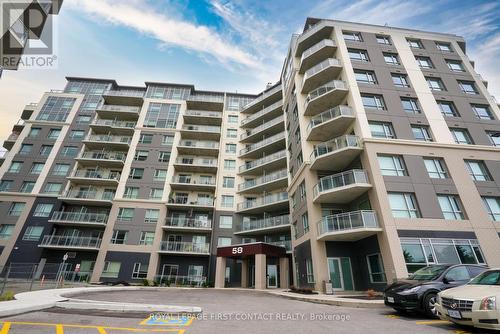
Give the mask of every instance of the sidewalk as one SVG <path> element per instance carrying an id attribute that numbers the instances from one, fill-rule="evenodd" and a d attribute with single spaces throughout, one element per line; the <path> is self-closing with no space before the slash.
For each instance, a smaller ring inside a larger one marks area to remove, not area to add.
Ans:
<path id="1" fill-rule="evenodd" d="M 316 303 L 339 306 L 358 308 L 381 308 L 385 307 L 383 300 L 373 300 L 354 298 L 348 298 L 357 296 L 353 294 L 351 295 L 336 295 L 316 294 L 308 295 L 291 292 L 287 292 L 290 290 L 266 290 L 266 292 L 271 294 L 285 298 L 309 302 Z"/>

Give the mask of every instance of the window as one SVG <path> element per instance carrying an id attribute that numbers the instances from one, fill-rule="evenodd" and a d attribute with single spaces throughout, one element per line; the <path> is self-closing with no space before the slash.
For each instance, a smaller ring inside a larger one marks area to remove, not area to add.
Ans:
<path id="1" fill-rule="evenodd" d="M 416 56 L 415 58 L 419 67 L 425 69 L 430 69 L 434 68 L 434 66 L 430 58 L 428 57 L 420 56 Z"/>
<path id="2" fill-rule="evenodd" d="M 158 199 L 158 200 L 162 199 L 164 189 L 162 188 L 151 188 L 149 196 L 149 199 Z"/>
<path id="3" fill-rule="evenodd" d="M 424 158 L 424 163 L 430 178 L 442 179 L 446 179 L 448 177 L 446 168 L 444 160 L 441 158 Z"/>
<path id="4" fill-rule="evenodd" d="M 41 128 L 34 128 L 32 127 L 29 132 L 28 137 L 32 138 L 36 137 L 40 134 L 41 130 Z"/>
<path id="5" fill-rule="evenodd" d="M 35 185 L 35 182 L 30 181 L 26 181 L 24 182 L 23 182 L 21 187 L 20 190 L 21 193 L 31 193 Z"/>
<path id="6" fill-rule="evenodd" d="M 39 120 L 44 121 L 65 122 L 71 110 L 76 99 L 72 98 L 61 97 L 49 96 L 44 104 L 41 109 L 36 119 Z"/>
<path id="7" fill-rule="evenodd" d="M 234 188 L 235 180 L 235 178 L 233 177 L 223 177 L 223 188 Z"/>
<path id="8" fill-rule="evenodd" d="M 372 71 L 358 70 L 356 70 L 354 71 L 356 80 L 358 83 L 375 84 L 377 83 L 376 77 L 374 72 Z"/>
<path id="9" fill-rule="evenodd" d="M 454 128 L 450 128 L 451 133 L 454 139 L 457 144 L 473 144 L 472 138 L 471 138 L 469 133 L 466 129 Z"/>
<path id="10" fill-rule="evenodd" d="M 89 115 L 80 115 L 77 117 L 76 124 L 86 124 L 90 123 L 91 119 L 91 116 Z"/>
<path id="11" fill-rule="evenodd" d="M 147 223 L 157 223 L 159 219 L 159 209 L 146 209 L 144 222 Z"/>
<path id="12" fill-rule="evenodd" d="M 233 216 L 221 215 L 219 219 L 219 228 L 224 228 L 231 229 L 233 224 Z"/>
<path id="13" fill-rule="evenodd" d="M 141 133 L 139 140 L 139 144 L 150 144 L 152 143 L 153 135 L 151 134 L 143 134 Z"/>
<path id="14" fill-rule="evenodd" d="M 430 89 L 433 91 L 445 91 L 446 89 L 441 79 L 439 78 L 426 77 L 426 80 L 428 84 Z"/>
<path id="15" fill-rule="evenodd" d="M 83 130 L 72 130 L 70 133 L 70 139 L 73 139 L 78 140 L 83 138 L 85 134 L 85 131 Z"/>
<path id="16" fill-rule="evenodd" d="M 173 135 L 163 135 L 162 140 L 162 145 L 166 145 L 170 146 L 173 145 L 174 137 Z"/>
<path id="17" fill-rule="evenodd" d="M 437 103 L 440 109 L 442 115 L 446 117 L 459 117 L 459 115 L 455 106 L 453 102 L 445 101 L 437 101 Z"/>
<path id="18" fill-rule="evenodd" d="M 121 221 L 125 221 L 129 222 L 133 220 L 134 216 L 134 208 L 119 208 L 119 212 L 117 218 L 117 220 Z"/>
<path id="19" fill-rule="evenodd" d="M 451 71 L 456 72 L 465 72 L 465 70 L 462 63 L 460 61 L 454 60 L 448 60 L 447 58 L 446 63 Z"/>
<path id="20" fill-rule="evenodd" d="M 21 155 L 29 155 L 31 153 L 33 146 L 32 144 L 22 144 L 20 149 L 18 153 Z"/>
<path id="21" fill-rule="evenodd" d="M 10 191 L 13 181 L 11 180 L 2 180 L 0 183 L 0 192 L 6 192 Z"/>
<path id="22" fill-rule="evenodd" d="M 177 120 L 180 108 L 180 104 L 158 103 L 150 103 L 145 117 L 144 123 L 144 127 L 159 128 L 175 128 L 177 124 Z"/>
<path id="23" fill-rule="evenodd" d="M 420 214 L 417 205 L 416 199 L 414 193 L 389 193 L 388 195 L 393 217 L 398 218 L 419 218 Z"/>
<path id="24" fill-rule="evenodd" d="M 490 174 L 484 162 L 483 161 L 473 160 L 465 160 L 465 163 L 470 175 L 471 175 L 472 179 L 476 181 L 488 181 L 492 180 L 490 176 Z"/>
<path id="25" fill-rule="evenodd" d="M 19 173 L 22 167 L 23 163 L 24 162 L 19 162 L 13 161 L 10 166 L 7 172 L 10 173 Z"/>
<path id="26" fill-rule="evenodd" d="M 37 175 L 40 174 L 43 169 L 44 165 L 44 163 L 33 163 L 31 168 L 30 173 L 33 174 Z"/>
<path id="27" fill-rule="evenodd" d="M 234 196 L 226 195 L 222 195 L 221 205 L 222 207 L 231 208 L 234 206 Z"/>
<path id="28" fill-rule="evenodd" d="M 401 100 L 402 106 L 404 111 L 408 113 L 417 114 L 421 113 L 421 110 L 418 101 L 418 99 L 414 98 L 403 98 L 402 96 Z"/>
<path id="29" fill-rule="evenodd" d="M 65 176 L 68 174 L 70 167 L 70 165 L 68 164 L 56 164 L 52 172 L 52 175 L 57 176 Z"/>
<path id="30" fill-rule="evenodd" d="M 153 176 L 153 181 L 165 181 L 167 176 L 167 170 L 163 169 L 155 169 Z"/>
<path id="31" fill-rule="evenodd" d="M 238 122 L 238 116 L 236 115 L 228 115 L 228 123 L 237 124 Z"/>
<path id="32" fill-rule="evenodd" d="M 25 203 L 23 202 L 12 202 L 10 206 L 7 214 L 9 215 L 7 216 L 20 216 L 25 207 Z"/>
<path id="33" fill-rule="evenodd" d="M 476 95 L 478 94 L 478 92 L 473 82 L 465 81 L 458 81 L 458 83 L 462 91 L 463 92 L 467 94 Z"/>
<path id="34" fill-rule="evenodd" d="M 76 156 L 78 153 L 78 147 L 74 146 L 64 146 L 62 150 L 61 151 L 61 155 L 65 157 L 76 157 Z"/>
<path id="35" fill-rule="evenodd" d="M 143 178 L 144 170 L 143 168 L 131 168 L 129 176 L 129 179 L 141 179 Z"/>
<path id="36" fill-rule="evenodd" d="M 123 197 L 125 198 L 132 199 L 137 199 L 139 194 L 139 189 L 138 187 L 134 187 L 126 186 L 125 189 Z"/>
<path id="37" fill-rule="evenodd" d="M 118 262 L 105 261 L 103 270 L 101 276 L 101 278 L 118 278 L 120 270 L 121 264 L 122 263 Z"/>
<path id="38" fill-rule="evenodd" d="M 378 155 L 378 160 L 382 175 L 389 176 L 404 176 L 408 175 L 406 171 L 404 161 L 402 156 L 398 156 L 394 155 L 391 156 L 387 155 Z"/>
<path id="39" fill-rule="evenodd" d="M 384 283 L 386 282 L 386 278 L 382 261 L 381 255 L 378 253 L 374 254 L 368 255 L 366 257 L 367 261 L 370 278 L 371 283 Z"/>
<path id="40" fill-rule="evenodd" d="M 237 145 L 235 144 L 226 144 L 226 148 L 225 151 L 226 153 L 235 154 L 237 149 Z"/>
<path id="41" fill-rule="evenodd" d="M 309 225 L 308 214 L 307 212 L 303 214 L 301 218 L 302 223 L 303 231 L 304 234 L 309 232 Z"/>
<path id="42" fill-rule="evenodd" d="M 128 231 L 120 230 L 113 230 L 113 233 L 111 239 L 111 243 L 114 244 L 125 244 L 128 235 Z"/>
<path id="43" fill-rule="evenodd" d="M 227 170 L 235 170 L 236 168 L 236 161 L 234 160 L 224 160 L 224 169 Z"/>
<path id="44" fill-rule="evenodd" d="M 228 237 L 218 237 L 217 244 L 217 246 L 221 247 L 226 246 L 230 246 L 232 242 L 232 238 Z"/>
<path id="45" fill-rule="evenodd" d="M 310 284 L 314 283 L 314 279 L 313 266 L 312 259 L 309 258 L 305 260 L 307 277 L 307 283 L 311 283 Z"/>
<path id="46" fill-rule="evenodd" d="M 62 183 L 50 183 L 50 182 L 46 184 L 46 185 L 43 192 L 49 194 L 60 194 L 60 193 L 62 189 Z"/>
<path id="47" fill-rule="evenodd" d="M 500 221 L 500 197 L 482 197 L 484 204 L 489 215 L 491 220 L 494 221 Z"/>
<path id="48" fill-rule="evenodd" d="M 144 150 L 136 150 L 134 157 L 134 160 L 137 161 L 146 161 L 148 157 L 148 151 Z"/>
<path id="49" fill-rule="evenodd" d="M 38 241 L 40 238 L 43 232 L 44 228 L 43 226 L 28 226 L 23 236 L 22 240 L 29 241 Z"/>
<path id="50" fill-rule="evenodd" d="M 411 127 L 415 140 L 423 141 L 427 141 L 429 142 L 433 141 L 433 140 L 429 132 L 429 130 L 427 126 L 415 125 L 411 125 Z"/>
<path id="51" fill-rule="evenodd" d="M 408 82 L 407 75 L 403 74 L 393 73 L 391 73 L 392 80 L 394 85 L 397 87 L 410 87 L 409 83 Z"/>
<path id="52" fill-rule="evenodd" d="M 361 96 L 364 108 L 368 108 L 381 110 L 385 110 L 385 103 L 383 97 L 380 95 L 362 94 Z"/>
<path id="53" fill-rule="evenodd" d="M 51 212 L 53 208 L 53 204 L 38 204 L 35 209 L 33 215 L 33 217 L 49 217 Z"/>
<path id="54" fill-rule="evenodd" d="M 226 137 L 229 138 L 237 138 L 237 129 L 227 129 L 227 132 Z"/>
<path id="55" fill-rule="evenodd" d="M 369 60 L 368 54 L 366 50 L 352 49 L 348 49 L 348 53 L 351 60 L 355 61 L 359 61 L 368 62 Z"/>
<path id="56" fill-rule="evenodd" d="M 407 38 L 408 45 L 412 48 L 419 49 L 423 49 L 423 46 L 421 41 L 417 39 L 411 39 Z"/>
<path id="57" fill-rule="evenodd" d="M 163 162 L 167 163 L 169 162 L 171 153 L 170 152 L 166 152 L 162 151 L 163 152 L 159 152 L 158 159 L 159 162 Z"/>
<path id="58" fill-rule="evenodd" d="M 500 132 L 492 132 L 488 131 L 487 134 L 493 146 L 500 146 Z"/>
<path id="59" fill-rule="evenodd" d="M 395 138 L 395 136 L 393 128 L 391 123 L 385 122 L 369 122 L 369 126 L 371 131 L 372 136 L 376 138 L 383 138 L 390 139 Z"/>
<path id="60" fill-rule="evenodd" d="M 461 205 L 459 197 L 455 195 L 438 195 L 438 200 L 443 214 L 445 219 L 450 220 L 464 220 L 464 215 L 461 209 Z"/>
<path id="61" fill-rule="evenodd" d="M 391 40 L 389 36 L 381 35 L 376 35 L 376 39 L 378 44 L 392 45 L 391 44 Z"/>
<path id="62" fill-rule="evenodd" d="M 440 42 L 436 42 L 437 49 L 441 51 L 447 52 L 451 52 L 453 51 L 450 44 L 448 43 Z"/>
<path id="63" fill-rule="evenodd" d="M 153 232 L 146 231 L 142 231 L 140 235 L 139 245 L 152 245 L 154 240 L 154 237 L 155 233 Z"/>
<path id="64" fill-rule="evenodd" d="M 39 152 L 41 156 L 48 156 L 50 154 L 53 147 L 52 145 L 42 145 Z"/>
<path id="65" fill-rule="evenodd" d="M 15 225 L 0 225 L 0 239 L 9 239 L 13 232 L 14 228 Z"/>
<path id="66" fill-rule="evenodd" d="M 306 190 L 305 181 L 302 181 L 299 185 L 299 194 L 301 202 L 306 200 Z"/>
<path id="67" fill-rule="evenodd" d="M 385 52 L 383 54 L 384 59 L 386 64 L 395 65 L 400 65 L 399 59 L 397 54 L 393 53 L 389 53 Z"/>
<path id="68" fill-rule="evenodd" d="M 490 106 L 484 105 L 472 104 L 471 106 L 474 113 L 478 119 L 485 120 L 493 120 L 494 118 L 491 113 L 489 107 Z"/>
<path id="69" fill-rule="evenodd" d="M 54 140 L 58 138 L 60 134 L 61 130 L 62 129 L 50 129 L 50 130 L 47 137 L 48 139 L 52 139 Z"/>
<path id="70" fill-rule="evenodd" d="M 148 264 L 136 263 L 134 263 L 133 268 L 132 275 L 132 279 L 143 279 L 147 278 L 147 274 L 149 266 Z"/>
<path id="71" fill-rule="evenodd" d="M 343 32 L 343 36 L 344 40 L 348 41 L 361 42 L 362 42 L 362 40 L 361 33 L 357 32 Z"/>

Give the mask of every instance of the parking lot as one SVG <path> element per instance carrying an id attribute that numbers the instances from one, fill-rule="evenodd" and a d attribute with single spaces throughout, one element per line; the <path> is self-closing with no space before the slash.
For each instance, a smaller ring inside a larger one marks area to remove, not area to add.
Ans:
<path id="1" fill-rule="evenodd" d="M 400 316 L 388 308 L 363 309 L 331 306 L 287 299 L 260 292 L 205 289 L 183 290 L 170 289 L 164 292 L 148 291 L 94 293 L 76 297 L 84 299 L 192 306 L 201 306 L 204 313 L 194 318 L 174 318 L 159 314 L 152 318 L 147 314 L 106 313 L 95 311 L 63 311 L 59 309 L 51 309 L 41 312 L 36 312 L 0 319 L 0 334 L 54 333 L 58 334 L 153 333 L 298 333 L 377 333 L 453 333 L 460 334 L 485 332 L 455 326 L 445 321 L 427 319 L 417 316 Z"/>

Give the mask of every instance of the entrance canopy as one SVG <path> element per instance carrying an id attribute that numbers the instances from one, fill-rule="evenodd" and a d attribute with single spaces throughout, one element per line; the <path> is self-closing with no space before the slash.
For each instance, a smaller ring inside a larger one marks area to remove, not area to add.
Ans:
<path id="1" fill-rule="evenodd" d="M 267 256 L 276 257 L 286 257 L 286 249 L 283 247 L 270 244 L 263 242 L 254 242 L 256 243 L 251 243 L 236 245 L 226 246 L 222 246 L 217 248 L 217 257 L 241 257 L 252 256 L 258 254 L 263 254 Z"/>

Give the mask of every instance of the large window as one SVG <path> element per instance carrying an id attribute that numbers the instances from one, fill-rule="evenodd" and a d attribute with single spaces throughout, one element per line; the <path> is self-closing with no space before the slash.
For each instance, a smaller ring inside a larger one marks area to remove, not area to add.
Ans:
<path id="1" fill-rule="evenodd" d="M 117 278 L 119 274 L 121 265 L 121 262 L 115 262 L 107 261 L 104 263 L 104 267 L 101 276 L 101 278 Z"/>
<path id="2" fill-rule="evenodd" d="M 43 192 L 49 194 L 60 194 L 60 193 L 62 189 L 62 183 L 54 183 L 48 182 L 45 186 Z"/>
<path id="3" fill-rule="evenodd" d="M 377 156 L 382 175 L 389 176 L 406 176 L 407 174 L 405 167 L 404 161 L 402 156 L 386 155 L 381 155 Z"/>
<path id="4" fill-rule="evenodd" d="M 68 98 L 49 96 L 45 103 L 42 107 L 36 119 L 39 120 L 46 121 L 65 122 L 75 102 L 75 98 Z"/>
<path id="5" fill-rule="evenodd" d="M 117 218 L 117 220 L 122 221 L 129 222 L 133 220 L 134 216 L 134 208 L 119 208 L 119 212 Z"/>
<path id="6" fill-rule="evenodd" d="M 11 185 L 12 187 L 13 181 L 11 180 L 2 180 L 0 183 L 0 192 L 9 192 L 11 189 Z"/>
<path id="7" fill-rule="evenodd" d="M 376 35 L 376 39 L 378 44 L 390 45 L 392 44 L 391 41 L 390 37 L 385 35 Z"/>
<path id="8" fill-rule="evenodd" d="M 311 283 L 310 284 L 314 283 L 314 276 L 312 259 L 309 258 L 305 260 L 307 277 L 307 283 Z"/>
<path id="9" fill-rule="evenodd" d="M 37 175 L 41 173 L 43 169 L 44 165 L 44 163 L 33 163 L 30 172 L 31 174 L 35 174 Z"/>
<path id="10" fill-rule="evenodd" d="M 488 105 L 486 105 L 472 104 L 471 106 L 474 113 L 478 119 L 485 120 L 493 120 L 494 118 L 491 112 Z"/>
<path id="11" fill-rule="evenodd" d="M 415 58 L 420 68 L 428 69 L 432 69 L 434 67 L 432 62 L 430 58 L 428 57 L 420 56 L 416 56 Z"/>
<path id="12" fill-rule="evenodd" d="M 400 65 L 400 63 L 398 55 L 394 53 L 390 53 L 384 52 L 383 55 L 384 59 L 386 64 L 395 65 Z"/>
<path id="13" fill-rule="evenodd" d="M 159 219 L 159 209 L 146 209 L 144 222 L 147 223 L 157 223 Z"/>
<path id="14" fill-rule="evenodd" d="M 140 235 L 139 245 L 152 245 L 154 240 L 154 236 L 155 234 L 154 232 L 146 231 L 142 231 Z"/>
<path id="15" fill-rule="evenodd" d="M 10 216 L 20 216 L 25 207 L 25 203 L 23 202 L 12 202 L 10 206 L 7 215 Z"/>
<path id="16" fill-rule="evenodd" d="M 465 219 L 465 217 L 462 208 L 461 201 L 457 195 L 446 195 L 440 194 L 442 195 L 438 195 L 438 199 L 444 219 L 451 220 L 461 220 Z"/>
<path id="17" fill-rule="evenodd" d="M 120 230 L 114 230 L 111 239 L 111 243 L 114 244 L 125 244 L 128 235 L 128 231 Z"/>
<path id="18" fill-rule="evenodd" d="M 145 127 L 160 128 L 176 128 L 177 120 L 180 108 L 179 104 L 152 103 L 151 103 L 150 104 L 145 118 L 144 125 Z"/>
<path id="19" fill-rule="evenodd" d="M 366 50 L 354 49 L 348 49 L 349 58 L 352 60 L 357 61 L 359 61 L 368 62 L 369 60 L 368 52 Z"/>
<path id="20" fill-rule="evenodd" d="M 465 81 L 458 81 L 458 83 L 463 93 L 474 95 L 478 94 L 478 92 L 473 82 Z"/>
<path id="21" fill-rule="evenodd" d="M 221 215 L 219 219 L 219 228 L 224 228 L 231 229 L 233 225 L 233 216 L 223 215 Z"/>
<path id="22" fill-rule="evenodd" d="M 430 77 L 426 77 L 426 80 L 430 89 L 433 91 L 445 91 L 446 89 L 441 79 L 439 78 Z"/>
<path id="23" fill-rule="evenodd" d="M 361 94 L 363 105 L 366 108 L 376 109 L 380 110 L 384 110 L 386 109 L 384 100 L 382 96 L 381 95 Z"/>
<path id="24" fill-rule="evenodd" d="M 424 141 L 429 141 L 427 142 L 433 141 L 429 131 L 428 126 L 416 125 L 411 125 L 412 132 L 414 136 L 415 140 Z"/>
<path id="25" fill-rule="evenodd" d="M 492 197 L 484 196 L 486 197 L 482 197 L 483 201 L 491 220 L 494 221 L 500 221 L 500 197 Z"/>
<path id="26" fill-rule="evenodd" d="M 436 42 L 436 46 L 438 50 L 445 52 L 451 52 L 453 51 L 452 48 L 450 44 L 445 42 Z"/>
<path id="27" fill-rule="evenodd" d="M 228 159 L 224 160 L 224 169 L 227 170 L 235 170 L 236 168 L 236 161 L 234 160 L 226 160 Z"/>
<path id="28" fill-rule="evenodd" d="M 491 179 L 490 174 L 484 162 L 483 161 L 475 160 L 465 160 L 465 163 L 471 177 L 476 181 L 490 181 Z"/>
<path id="29" fill-rule="evenodd" d="M 430 178 L 442 179 L 446 179 L 448 177 L 446 168 L 444 160 L 441 158 L 424 158 L 424 163 Z"/>
<path id="30" fill-rule="evenodd" d="M 406 74 L 392 73 L 391 74 L 392 80 L 394 85 L 397 87 L 410 87 L 407 76 Z"/>
<path id="31" fill-rule="evenodd" d="M 386 281 L 386 277 L 384 269 L 381 255 L 378 253 L 374 254 L 366 256 L 369 271 L 370 279 L 371 283 L 385 283 Z"/>
<path id="32" fill-rule="evenodd" d="M 488 131 L 486 132 L 493 146 L 495 146 L 500 147 L 500 132 L 490 131 Z"/>
<path id="33" fill-rule="evenodd" d="M 53 208 L 53 204 L 38 204 L 35 209 L 34 213 L 33 214 L 34 217 L 49 217 L 51 212 Z"/>
<path id="34" fill-rule="evenodd" d="M 10 225 L 4 224 L 6 225 L 0 225 L 0 239 L 9 239 L 13 232 L 15 225 Z"/>
<path id="35" fill-rule="evenodd" d="M 146 93 L 146 97 L 151 98 L 161 99 L 180 100 L 186 100 L 189 96 L 190 92 L 190 88 L 184 87 L 177 87 L 159 86 L 155 86 L 149 85 Z"/>
<path id="36" fill-rule="evenodd" d="M 462 62 L 461 62 L 457 60 L 452 60 L 446 59 L 448 60 L 445 60 L 448 67 L 451 71 L 456 72 L 465 72 Z"/>
<path id="37" fill-rule="evenodd" d="M 361 70 L 356 70 L 354 71 L 356 80 L 359 83 L 372 84 L 376 84 L 377 82 L 375 74 L 373 71 Z"/>
<path id="38" fill-rule="evenodd" d="M 418 49 L 422 49 L 424 48 L 421 41 L 418 39 L 411 39 L 407 38 L 408 45 L 412 48 Z"/>
<path id="39" fill-rule="evenodd" d="M 442 115 L 446 117 L 459 117 L 459 115 L 455 106 L 453 102 L 447 101 L 437 101 L 437 103 L 440 109 Z"/>
<path id="40" fill-rule="evenodd" d="M 382 138 L 391 139 L 395 138 L 394 130 L 391 123 L 385 122 L 369 122 L 369 126 L 371 131 L 372 136 L 376 138 Z"/>
<path id="41" fill-rule="evenodd" d="M 232 242 L 232 239 L 229 237 L 218 237 L 218 239 L 217 246 L 220 247 L 226 246 L 230 246 Z"/>
<path id="42" fill-rule="evenodd" d="M 139 195 L 139 187 L 134 187 L 127 186 L 125 189 L 123 197 L 125 198 L 132 199 L 137 199 Z"/>
<path id="43" fill-rule="evenodd" d="M 43 226 L 29 226 L 27 227 L 22 239 L 26 241 L 38 241 L 40 238 L 43 232 L 44 228 Z"/>
<path id="44" fill-rule="evenodd" d="M 416 199 L 414 193 L 388 193 L 388 196 L 393 216 L 393 217 L 398 218 L 419 218 L 420 216 Z"/>
<path id="45" fill-rule="evenodd" d="M 304 234 L 309 232 L 309 225 L 308 214 L 307 212 L 303 214 L 301 218 L 302 222 L 303 232 Z"/>
<path id="46" fill-rule="evenodd" d="M 22 193 L 31 193 L 35 185 L 35 182 L 31 181 L 24 181 L 21 186 L 20 191 Z"/>
<path id="47" fill-rule="evenodd" d="M 68 174 L 70 167 L 70 165 L 68 164 L 56 164 L 52 172 L 52 175 L 57 176 L 65 176 Z"/>
<path id="48" fill-rule="evenodd" d="M 147 274 L 149 266 L 148 264 L 138 263 L 134 263 L 132 274 L 132 279 L 143 279 L 147 277 Z"/>
<path id="49" fill-rule="evenodd" d="M 357 32 L 353 32 L 343 31 L 343 36 L 344 40 L 349 41 L 359 42 L 363 41 L 362 38 L 361 33 Z"/>
<path id="50" fill-rule="evenodd" d="M 10 168 L 6 171 L 9 173 L 19 173 L 23 165 L 23 162 L 21 162 L 13 161 L 9 167 Z"/>
<path id="51" fill-rule="evenodd" d="M 221 206 L 227 208 L 232 208 L 234 205 L 234 196 L 226 195 L 222 195 L 221 198 Z"/>

